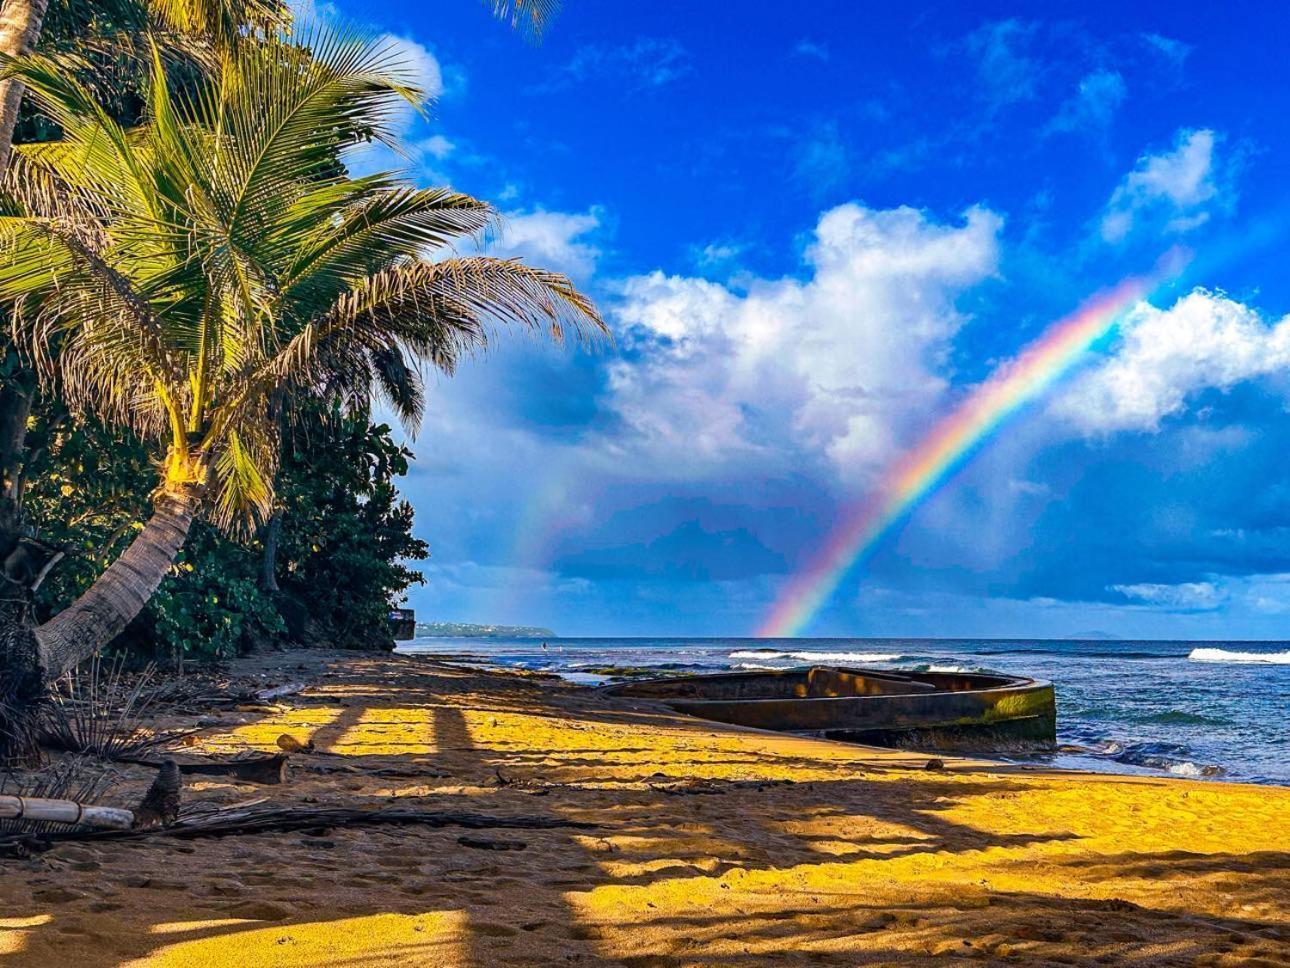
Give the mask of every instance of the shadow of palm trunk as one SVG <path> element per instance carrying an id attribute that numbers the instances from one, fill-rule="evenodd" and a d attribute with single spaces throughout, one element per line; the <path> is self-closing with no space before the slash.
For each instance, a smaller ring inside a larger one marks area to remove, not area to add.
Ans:
<path id="1" fill-rule="evenodd" d="M 466 915 L 463 944 L 466 963 L 482 968 L 500 963 L 507 949 L 524 947 L 540 931 L 545 939 L 557 938 L 561 958 L 571 963 L 599 963 L 603 957 L 565 897 L 570 869 L 587 870 L 594 868 L 584 848 L 566 831 L 550 830 L 524 837 L 541 836 L 543 854 L 552 858 L 551 867 L 536 877 L 524 877 L 522 871 L 506 862 L 512 850 L 489 850 L 478 846 L 491 842 L 527 851 L 527 839 L 459 837 L 460 855 L 451 861 L 441 877 L 459 886 L 456 894 Z M 434 708 L 433 743 L 442 764 L 458 777 L 485 785 L 496 784 L 501 791 L 507 783 L 508 754 L 479 746 L 461 706 L 444 704 Z M 513 959 L 518 964 L 544 963 L 541 957 L 515 952 Z M 589 888 L 586 875 L 572 879 Z M 516 792 L 515 796 L 529 799 L 529 794 Z M 495 808 L 489 812 L 512 812 Z"/>

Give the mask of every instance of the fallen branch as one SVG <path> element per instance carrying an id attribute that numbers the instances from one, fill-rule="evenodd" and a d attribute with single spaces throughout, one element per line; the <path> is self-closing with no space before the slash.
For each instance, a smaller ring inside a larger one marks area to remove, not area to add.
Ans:
<path id="1" fill-rule="evenodd" d="M 284 753 L 227 760 L 210 760 L 198 762 L 178 762 L 179 773 L 187 775 L 227 776 L 238 780 L 266 785 L 276 785 L 285 782 L 288 757 Z M 163 761 L 137 758 L 122 761 L 160 769 Z"/>
<path id="2" fill-rule="evenodd" d="M 258 691 L 255 694 L 255 698 L 260 701 L 266 701 L 298 693 L 307 688 L 307 683 L 301 682 L 293 682 L 280 686 Z"/>
<path id="3" fill-rule="evenodd" d="M 144 828 L 88 831 L 57 831 L 45 835 L 46 840 L 120 840 L 152 836 L 185 839 L 286 832 L 331 827 L 360 827 L 398 825 L 422 825 L 437 828 L 456 826 L 471 829 L 595 829 L 596 824 L 544 816 L 498 816 L 474 813 L 430 811 L 407 808 L 387 808 L 372 810 L 340 808 L 308 808 L 264 806 L 221 810 L 194 815 L 188 814 L 169 826 Z M 0 838 L 0 853 L 7 839 Z"/>
<path id="4" fill-rule="evenodd" d="M 0 820 L 25 820 L 33 822 L 50 822 L 96 828 L 119 830 L 128 830 L 135 819 L 131 811 L 117 808 L 87 805 L 70 800 L 0 795 Z"/>

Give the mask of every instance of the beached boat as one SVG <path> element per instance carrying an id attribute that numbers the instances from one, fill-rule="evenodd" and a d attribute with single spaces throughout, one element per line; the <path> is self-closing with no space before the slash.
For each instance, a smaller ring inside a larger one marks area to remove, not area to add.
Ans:
<path id="1" fill-rule="evenodd" d="M 605 686 L 606 694 L 659 701 L 679 712 L 731 724 L 891 746 L 978 749 L 1020 743 L 1052 743 L 1055 739 L 1056 708 L 1053 686 L 1047 681 L 985 673 L 913 672 L 813 666 L 808 668 L 652 679 Z"/>

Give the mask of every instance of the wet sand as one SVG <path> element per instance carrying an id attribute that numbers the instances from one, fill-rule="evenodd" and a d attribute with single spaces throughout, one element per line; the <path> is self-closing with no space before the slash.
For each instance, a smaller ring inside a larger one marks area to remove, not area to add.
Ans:
<path id="1" fill-rule="evenodd" d="M 551 679 L 462 669 L 424 656 L 361 657 L 314 652 L 257 657 L 237 666 L 270 684 L 304 678 L 310 690 L 282 701 L 281 712 L 222 713 L 192 751 L 272 750 L 284 731 L 330 755 L 297 754 L 285 786 L 190 782 L 185 802 L 236 803 L 263 797 L 286 805 L 383 806 L 559 817 L 597 824 L 595 830 L 344 829 L 198 840 L 63 845 L 30 861 L 0 861 L 0 963 L 16 965 L 294 965 L 629 965 L 633 966 L 925 964 L 1290 965 L 1290 788 L 1094 775 L 944 758 L 944 770 L 925 769 L 928 757 L 749 731 L 683 718 L 645 703 L 610 700 Z M 146 771 L 127 768 L 119 796 L 126 805 L 147 782 Z M 503 852 L 461 845 L 461 836 L 524 846 Z M 195 717 L 171 717 L 168 725 L 191 725 Z"/>

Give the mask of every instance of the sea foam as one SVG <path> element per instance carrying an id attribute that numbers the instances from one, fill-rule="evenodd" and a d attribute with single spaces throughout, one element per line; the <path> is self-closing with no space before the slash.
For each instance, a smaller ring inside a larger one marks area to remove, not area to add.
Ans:
<path id="1" fill-rule="evenodd" d="M 803 661 L 880 662 L 892 662 L 904 657 L 899 654 L 892 654 L 857 652 L 810 651 L 785 652 L 758 649 L 731 652 L 728 658 L 735 659 L 770 660 L 775 659 L 791 659 Z"/>
<path id="2" fill-rule="evenodd" d="M 1231 651 L 1215 648 L 1196 648 L 1191 651 L 1188 657 L 1189 661 L 1225 663 L 1258 663 L 1283 665 L 1290 664 L 1290 651 L 1262 653 Z"/>

